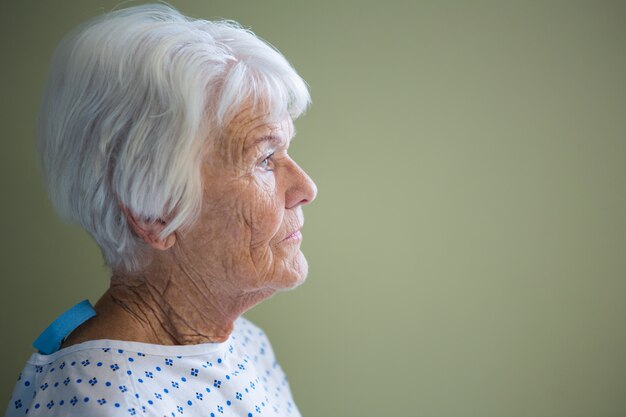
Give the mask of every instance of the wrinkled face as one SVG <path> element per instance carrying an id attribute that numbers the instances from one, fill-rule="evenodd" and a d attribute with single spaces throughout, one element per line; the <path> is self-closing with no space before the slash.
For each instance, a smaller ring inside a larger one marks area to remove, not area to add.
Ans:
<path id="1" fill-rule="evenodd" d="M 295 131 L 290 117 L 275 120 L 248 107 L 237 114 L 222 136 L 210 143 L 203 169 L 204 192 L 200 217 L 196 225 L 177 242 L 185 258 L 183 263 L 191 266 L 194 272 L 214 277 L 225 286 L 222 290 L 236 290 L 246 292 L 261 290 L 277 290 L 291 288 L 303 282 L 308 270 L 306 259 L 300 250 L 302 236 L 300 232 L 304 222 L 302 206 L 316 198 L 316 185 L 288 154 L 288 147 Z"/>

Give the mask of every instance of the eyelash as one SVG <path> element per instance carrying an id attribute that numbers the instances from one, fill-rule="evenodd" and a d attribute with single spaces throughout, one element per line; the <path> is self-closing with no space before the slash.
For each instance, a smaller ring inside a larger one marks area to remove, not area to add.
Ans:
<path id="1" fill-rule="evenodd" d="M 260 163 L 261 168 L 262 168 L 267 171 L 271 171 L 271 169 L 267 167 L 269 167 L 269 163 L 274 155 L 274 153 L 272 152 L 263 159 Z"/>

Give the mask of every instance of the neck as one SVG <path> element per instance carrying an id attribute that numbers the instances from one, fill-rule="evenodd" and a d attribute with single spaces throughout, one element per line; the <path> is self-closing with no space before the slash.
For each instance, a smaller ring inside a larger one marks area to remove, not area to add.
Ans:
<path id="1" fill-rule="evenodd" d="M 96 305 L 97 316 L 87 322 L 71 335 L 64 347 L 87 340 L 98 339 L 110 339 L 169 345 L 182 345 L 226 341 L 230 335 L 236 319 L 246 311 L 273 294 L 273 290 L 246 292 L 231 287 L 228 283 L 235 281 L 225 277 L 220 279 L 210 275 L 200 276 L 177 265 L 167 265 L 161 262 L 153 262 L 147 269 L 137 274 L 128 274 L 116 273 L 112 276 L 110 287 Z"/>

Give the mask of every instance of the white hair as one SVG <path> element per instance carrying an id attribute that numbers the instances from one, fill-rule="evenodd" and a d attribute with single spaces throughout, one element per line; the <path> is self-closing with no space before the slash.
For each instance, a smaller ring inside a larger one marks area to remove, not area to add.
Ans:
<path id="1" fill-rule="evenodd" d="M 71 32 L 62 40 L 53 57 L 39 115 L 38 148 L 47 188 L 53 204 L 61 217 L 84 228 L 97 242 L 108 265 L 115 270 L 134 271 L 142 266 L 145 243 L 133 233 L 120 206 L 124 206 L 136 216 L 146 220 L 169 219 L 161 237 L 194 224 L 201 206 L 202 186 L 200 170 L 206 138 L 215 138 L 237 112 L 250 102 L 261 105 L 271 114 L 298 117 L 308 106 L 310 99 L 306 84 L 278 51 L 235 22 L 229 21 L 207 21 L 188 18 L 169 6 L 159 4 L 139 6 L 113 11 L 88 21 Z"/>

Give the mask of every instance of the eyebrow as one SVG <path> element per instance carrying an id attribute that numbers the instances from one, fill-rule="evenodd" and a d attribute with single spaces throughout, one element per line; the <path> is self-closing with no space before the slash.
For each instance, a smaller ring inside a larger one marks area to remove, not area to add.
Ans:
<path id="1" fill-rule="evenodd" d="M 281 137 L 273 135 L 266 135 L 256 139 L 246 146 L 245 145 L 244 151 L 248 151 L 250 148 L 254 147 L 263 142 L 269 142 L 274 145 L 278 145 L 282 143 L 284 141 Z M 292 138 L 287 141 L 290 142 Z"/>

